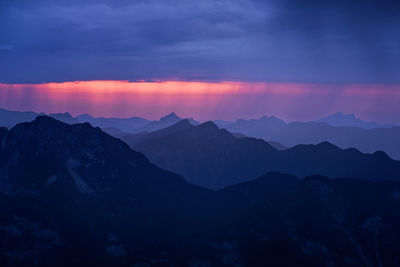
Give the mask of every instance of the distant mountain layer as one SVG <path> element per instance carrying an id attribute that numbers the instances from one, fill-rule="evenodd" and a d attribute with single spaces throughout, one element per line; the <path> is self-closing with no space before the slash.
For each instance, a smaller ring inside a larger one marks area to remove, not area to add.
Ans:
<path id="1" fill-rule="evenodd" d="M 143 155 L 132 150 L 124 143 L 87 124 L 68 125 L 47 117 L 38 117 L 33 122 L 20 124 L 10 130 L 0 127 L 0 266 L 290 266 L 398 266 L 400 262 L 398 254 L 400 243 L 400 182 L 375 182 L 352 178 L 330 179 L 320 176 L 314 176 L 303 179 L 278 173 L 268 173 L 255 180 L 216 191 L 207 190 L 188 184 L 179 176 L 162 170 L 150 163 Z M 200 134 L 201 128 L 214 127 L 208 124 L 190 128 Z"/>
<path id="2" fill-rule="evenodd" d="M 384 151 L 392 158 L 400 160 L 400 127 L 389 127 L 390 125 L 369 124 L 358 119 L 353 115 L 344 115 L 340 112 L 329 117 L 322 119 L 328 122 L 299 122 L 287 123 L 273 116 L 269 117 L 264 116 L 259 119 L 249 120 L 240 119 L 235 122 L 223 121 L 215 121 L 222 127 L 233 133 L 238 137 L 240 135 L 264 139 L 279 150 L 283 150 L 288 147 L 292 147 L 299 144 L 316 144 L 327 141 L 336 145 L 343 149 L 353 147 L 365 153 L 373 153 L 377 151 Z M 100 127 L 108 133 L 119 138 L 132 133 L 149 132 L 153 132 L 170 126 L 182 120 L 174 112 L 156 121 L 150 121 L 139 117 L 123 118 L 94 118 L 88 115 L 81 115 L 77 117 L 73 117 L 68 113 L 55 113 L 48 116 L 70 124 L 82 122 L 88 122 L 94 126 Z M 23 122 L 32 121 L 37 115 L 45 115 L 31 112 L 27 112 L 9 111 L 0 109 L 0 126 L 4 126 L 10 128 L 18 123 Z M 331 124 L 342 125 L 346 124 L 357 125 L 358 122 L 359 127 L 353 127 L 333 126 L 328 124 L 329 120 Z M 189 121 L 192 125 L 197 125 L 200 123 L 190 118 Z M 372 125 L 389 128 L 381 128 L 366 129 Z"/>
<path id="3" fill-rule="evenodd" d="M 344 114 L 341 112 L 339 112 L 317 120 L 316 122 L 321 122 L 329 124 L 333 126 L 353 127 L 366 128 L 364 129 L 383 128 L 389 128 L 396 127 L 396 125 L 392 124 L 381 124 L 374 122 L 370 122 L 364 121 L 358 118 L 353 114 Z"/>
<path id="4" fill-rule="evenodd" d="M 141 117 L 119 118 L 102 118 L 104 117 L 95 118 L 85 114 L 86 115 L 81 115 L 77 117 L 77 120 L 82 123 L 87 122 L 94 126 L 99 127 L 103 129 L 113 129 L 111 128 L 117 129 L 123 132 L 134 132 L 138 129 L 150 123 L 151 122 L 146 119 L 140 118 Z"/>
<path id="5" fill-rule="evenodd" d="M 85 114 L 74 117 L 68 113 L 57 113 L 49 114 L 49 116 L 63 122 L 70 124 L 82 123 L 87 122 L 96 127 L 99 127 L 116 136 L 120 136 L 131 133 L 144 132 L 152 132 L 172 125 L 184 119 L 179 117 L 175 113 L 171 113 L 157 121 L 151 121 L 140 117 L 120 118 L 105 118 L 101 117 L 95 118 L 89 115 Z M 23 122 L 29 122 L 33 120 L 38 116 L 46 115 L 43 113 L 12 111 L 0 109 L 0 126 L 11 128 L 17 124 Z M 194 125 L 200 124 L 198 122 L 191 118 L 188 120 Z"/>
<path id="6" fill-rule="evenodd" d="M 366 129 L 354 127 L 338 127 L 332 126 L 326 123 L 314 122 L 299 122 L 287 123 L 275 117 L 268 117 L 264 116 L 259 119 L 251 120 L 239 120 L 232 124 L 222 127 L 231 132 L 240 133 L 250 137 L 261 138 L 268 141 L 272 140 L 278 142 L 287 147 L 291 147 L 300 144 L 316 144 L 327 141 L 336 145 L 344 149 L 353 147 L 365 153 L 372 153 L 378 151 L 384 151 L 391 157 L 395 159 L 400 159 L 400 127 Z"/>
<path id="7" fill-rule="evenodd" d="M 394 124 L 381 124 L 376 122 L 366 121 L 362 120 L 358 118 L 353 114 L 345 114 L 341 112 L 338 112 L 325 117 L 322 117 L 314 122 L 319 122 L 326 123 L 332 126 L 355 127 L 368 129 L 379 128 L 390 128 L 398 126 Z M 214 120 L 213 122 L 220 127 L 224 127 L 235 122 L 232 121 Z"/>
<path id="8" fill-rule="evenodd" d="M 158 166 L 183 175 L 189 182 L 206 187 L 216 189 L 253 179 L 268 171 L 275 171 L 293 174 L 302 177 L 315 174 L 319 174 L 334 177 L 341 177 L 346 176 L 367 178 L 372 180 L 395 179 L 400 179 L 400 162 L 390 159 L 384 152 L 378 152 L 371 154 L 364 154 L 354 149 L 343 150 L 329 143 L 325 142 L 315 145 L 299 145 L 280 152 L 268 143 L 260 139 L 242 137 L 238 138 L 227 131 L 219 128 L 211 122 L 193 126 L 187 121 L 182 121 L 177 124 L 153 133 L 127 136 L 122 137 L 132 148 L 143 153 Z"/>

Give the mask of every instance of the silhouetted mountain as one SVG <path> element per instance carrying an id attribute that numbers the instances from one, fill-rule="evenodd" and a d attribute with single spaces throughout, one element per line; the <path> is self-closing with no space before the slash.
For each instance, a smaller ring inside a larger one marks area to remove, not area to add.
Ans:
<path id="1" fill-rule="evenodd" d="M 134 152 L 123 142 L 108 135 L 98 128 L 94 128 L 87 123 L 81 124 L 69 125 L 45 116 L 39 116 L 32 122 L 19 124 L 8 131 L 2 130 L 1 138 L 2 146 L 0 151 L 2 176 L 0 190 L 9 194 L 15 194 L 15 188 L 28 190 L 34 193 L 46 188 L 50 178 L 58 180 L 64 185 L 64 191 L 69 187 L 85 193 L 95 193 L 109 190 L 109 186 L 130 181 L 131 177 L 140 177 L 140 169 L 157 172 L 163 175 L 169 176 L 154 166 L 140 153 Z M 113 177 L 118 177 L 116 181 Z"/>
<path id="2" fill-rule="evenodd" d="M 153 132 L 170 126 L 184 119 L 179 117 L 173 112 L 163 117 L 157 121 L 151 121 L 140 117 L 120 118 L 115 118 L 93 117 L 87 114 L 83 114 L 76 117 L 71 116 L 68 112 L 65 113 L 54 113 L 47 115 L 49 116 L 66 123 L 71 124 L 82 123 L 86 122 L 91 124 L 93 126 L 102 128 L 114 136 L 119 137 L 132 133 L 147 132 Z M 10 111 L 4 109 L 0 109 L 0 126 L 10 128 L 19 123 L 32 121 L 38 116 L 46 115 L 45 113 Z M 197 125 L 200 123 L 192 118 L 187 118 L 192 125 Z"/>
<path id="3" fill-rule="evenodd" d="M 160 246 L 172 238 L 169 231 L 175 231 L 174 220 L 180 220 L 180 228 L 185 223 L 196 226 L 197 214 L 191 211 L 199 212 L 197 199 L 207 200 L 203 195 L 210 194 L 205 190 L 188 184 L 179 176 L 160 169 L 152 164 L 140 153 L 133 151 L 123 142 L 106 134 L 98 128 L 94 128 L 87 123 L 81 124 L 69 125 L 48 117 L 37 117 L 33 122 L 19 124 L 10 130 L 0 127 L 0 205 L 2 212 L 0 219 L 0 229 L 1 249 L 0 262 L 3 267 L 6 262 L 12 265 L 69 265 L 73 264 L 85 265 L 89 261 L 93 264 L 110 265 L 110 261 L 119 264 L 125 263 L 125 256 L 135 251 L 130 257 L 136 257 L 136 252 L 144 251 L 139 257 L 147 257 L 147 251 L 152 251 L 154 257 L 158 257 L 158 250 L 153 251 L 155 237 Z M 192 194 L 195 198 L 189 198 Z"/>
<path id="4" fill-rule="evenodd" d="M 44 113 L 26 112 L 17 111 L 13 111 L 2 109 L 0 107 L 0 126 L 11 128 L 15 126 L 16 124 L 24 122 L 29 122 L 34 120 L 37 116 L 41 116 L 45 115 Z M 79 122 L 76 118 L 72 117 L 68 112 L 64 113 L 54 113 L 47 115 L 49 116 L 63 122 L 70 124 L 74 124 Z"/>
<path id="5" fill-rule="evenodd" d="M 397 223 L 400 219 L 400 182 L 374 182 L 358 179 L 330 179 L 320 176 L 308 177 L 303 180 L 293 176 L 276 173 L 268 173 L 255 180 L 214 192 L 188 184 L 179 176 L 162 170 L 150 163 L 143 155 L 132 150 L 124 143 L 87 124 L 68 125 L 48 117 L 37 117 L 34 122 L 20 124 L 10 130 L 0 128 L 0 266 L 229 266 L 396 266 L 400 264 L 398 253 L 400 232 Z M 174 133 L 192 131 L 200 136 L 205 132 L 211 134 L 217 130 L 220 136 L 234 137 L 225 130 L 219 130 L 211 122 Z M 319 149 L 338 150 L 329 144 L 322 144 Z M 210 141 L 220 138 L 209 134 Z M 260 140 L 255 140 L 269 149 L 267 144 Z M 307 150 L 311 147 L 301 147 L 296 150 Z M 250 138 L 241 138 L 248 143 Z"/>
<path id="6" fill-rule="evenodd" d="M 143 153 L 153 162 L 163 168 L 183 175 L 189 182 L 209 188 L 219 188 L 253 179 L 268 171 L 277 171 L 302 176 L 320 174 L 332 177 L 341 177 L 346 176 L 366 178 L 374 180 L 389 179 L 400 179 L 400 162 L 391 159 L 382 152 L 371 154 L 364 154 L 354 149 L 343 150 L 326 142 L 316 145 L 301 145 L 282 151 L 278 151 L 269 144 L 261 139 L 247 138 L 237 138 L 227 131 L 219 128 L 211 122 L 177 131 L 172 131 L 154 136 L 145 134 L 133 140 L 123 138 L 132 148 Z M 170 128 L 178 128 L 176 125 Z"/>
<path id="7" fill-rule="evenodd" d="M 278 142 L 274 141 L 268 141 L 269 144 L 277 150 L 280 151 L 288 149 L 289 148 L 285 146 Z"/>
<path id="8" fill-rule="evenodd" d="M 193 125 L 192 125 L 188 119 L 184 119 L 171 126 L 152 132 L 143 132 L 135 134 L 132 134 L 121 136 L 121 140 L 125 141 L 127 143 L 132 147 L 149 139 L 158 138 L 177 132 L 193 127 L 195 126 Z"/>
<path id="9" fill-rule="evenodd" d="M 391 158 L 400 159 L 400 127 L 386 128 L 365 129 L 353 127 L 335 127 L 325 123 L 311 122 L 299 122 L 287 123 L 274 117 L 263 117 L 255 120 L 239 120 L 232 124 L 223 127 L 231 132 L 240 133 L 252 137 L 261 138 L 267 141 L 272 140 L 276 141 L 287 147 L 292 147 L 299 144 L 316 144 L 327 141 L 336 145 L 343 149 L 353 147 L 365 153 L 372 153 L 376 151 L 385 151 Z"/>
<path id="10" fill-rule="evenodd" d="M 53 113 L 48 115 L 48 116 L 60 121 L 65 122 L 63 123 L 74 124 L 79 123 L 78 119 L 75 118 L 71 116 L 71 114 L 67 112 L 63 113 Z M 42 115 L 44 114 L 40 114 L 38 115 Z"/>
<path id="11" fill-rule="evenodd" d="M 0 126 L 10 128 L 14 126 L 19 123 L 34 120 L 37 115 L 37 113 L 31 112 L 27 112 L 13 111 L 2 109 L 0 107 Z"/>
<path id="12" fill-rule="evenodd" d="M 240 133 L 230 133 L 237 138 L 242 138 L 249 137 L 245 135 Z"/>
<path id="13" fill-rule="evenodd" d="M 183 183 L 172 175 L 150 166 L 143 167 L 143 157 L 133 151 L 128 153 L 135 158 L 136 168 L 143 170 L 127 175 L 110 177 L 105 186 L 101 181 L 96 182 L 100 187 L 89 191 L 77 189 L 74 176 L 79 175 L 87 179 L 85 170 L 77 168 L 70 174 L 53 176 L 44 183 L 38 182 L 35 191 L 26 190 L 24 183 L 16 185 L 15 190 L 0 194 L 0 204 L 2 211 L 0 218 L 0 263 L 4 266 L 72 266 L 173 266 L 396 266 L 400 263 L 398 252 L 400 231 L 397 225 L 399 217 L 400 182 L 377 183 L 358 179 L 330 179 L 318 176 L 301 179 L 294 176 L 272 173 L 267 174 L 253 181 L 233 186 L 217 192 L 212 192 Z M 43 172 L 39 169 L 32 169 L 30 177 L 40 180 Z M 111 143 L 119 142 L 103 136 L 94 150 L 106 140 Z M 125 153 L 124 144 L 119 144 L 119 152 Z M 54 130 L 51 135 L 65 141 Z M 99 131 L 94 135 L 103 135 Z"/>
<path id="14" fill-rule="evenodd" d="M 122 118 L 102 118 L 104 117 L 94 118 L 89 115 L 85 114 L 77 117 L 78 122 L 87 122 L 96 127 L 99 127 L 104 129 L 109 128 L 114 128 L 119 129 L 119 130 L 124 132 L 131 133 L 135 132 L 140 128 L 150 123 L 150 121 L 146 119 L 138 117 Z"/>
<path id="15" fill-rule="evenodd" d="M 274 141 L 267 141 L 271 146 L 277 150 L 282 151 L 282 150 L 286 150 L 287 148 L 287 147 L 278 142 Z M 240 133 L 232 133 L 233 136 L 237 138 L 242 138 L 249 137 L 245 135 Z"/>
<path id="16" fill-rule="evenodd" d="M 252 241 L 242 247 L 235 237 L 225 239 L 226 244 L 232 247 L 231 251 L 236 252 L 243 248 L 246 252 L 240 252 L 250 256 L 245 265 L 252 266 L 385 266 L 398 265 L 400 260 L 396 254 L 400 233 L 395 222 L 400 219 L 400 186 L 399 182 L 372 182 L 360 179 L 330 179 L 320 176 L 307 177 L 304 181 L 293 176 L 270 173 L 254 181 L 229 187 L 219 192 L 221 216 L 232 222 L 221 228 L 225 232 L 233 231 L 233 236 L 239 234 L 236 229 L 243 229 L 246 233 L 240 231 L 240 237 L 249 237 Z M 271 257 L 268 262 L 263 262 L 264 257 Z"/>
<path id="17" fill-rule="evenodd" d="M 166 128 L 177 123 L 183 119 L 179 117 L 173 112 L 163 117 L 158 121 L 153 121 L 137 130 L 136 132 L 153 132 L 161 129 Z M 195 125 L 199 124 L 198 122 L 190 118 L 189 120 L 191 124 Z"/>
<path id="18" fill-rule="evenodd" d="M 225 130 L 220 130 L 213 122 L 208 122 L 190 128 L 157 138 L 147 139 L 143 142 L 136 145 L 131 144 L 133 148 L 146 154 L 153 162 L 166 169 L 172 170 L 185 176 L 189 182 L 199 185 L 211 188 L 218 188 L 243 181 L 247 179 L 257 177 L 266 171 L 261 161 L 263 161 L 261 156 L 256 159 L 253 155 L 257 155 L 275 151 L 269 144 L 261 140 L 245 138 L 236 138 L 232 134 Z"/>
<path id="19" fill-rule="evenodd" d="M 117 128 L 111 127 L 105 127 L 107 128 L 102 128 L 103 131 L 108 134 L 112 136 L 117 138 L 121 138 L 123 136 L 129 135 L 128 133 L 124 132 L 121 130 Z"/>
<path id="20" fill-rule="evenodd" d="M 364 121 L 358 118 L 353 114 L 343 114 L 342 112 L 338 112 L 328 116 L 319 119 L 315 122 L 321 122 L 329 124 L 333 126 L 353 127 L 366 128 L 364 129 L 381 128 L 389 128 L 396 127 L 396 125 L 392 124 L 380 124 L 376 122 L 370 122 Z"/>
<path id="21" fill-rule="evenodd" d="M 214 120 L 213 123 L 215 123 L 218 127 L 222 127 L 233 123 L 233 121 L 218 120 Z"/>

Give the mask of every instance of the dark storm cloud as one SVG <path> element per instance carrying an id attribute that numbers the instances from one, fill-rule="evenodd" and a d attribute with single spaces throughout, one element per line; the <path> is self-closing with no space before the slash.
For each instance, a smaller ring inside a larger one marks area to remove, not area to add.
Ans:
<path id="1" fill-rule="evenodd" d="M 57 0 L 19 1 L 1 0 L 0 8 L 0 82 L 39 82 L 106 79 L 140 80 L 145 79 L 231 80 L 305 82 L 400 83 L 400 33 L 399 4 L 394 1 L 357 1 L 271 0 L 267 1 L 223 0 L 207 0 L 189 1 L 185 0 L 115 1 L 107 0 L 97 1 Z"/>

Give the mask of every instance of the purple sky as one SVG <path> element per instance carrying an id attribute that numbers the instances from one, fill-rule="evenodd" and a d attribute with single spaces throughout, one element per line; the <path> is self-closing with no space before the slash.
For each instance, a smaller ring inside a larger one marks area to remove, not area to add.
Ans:
<path id="1" fill-rule="evenodd" d="M 250 117 L 266 114 L 274 114 L 289 120 L 310 119 L 338 111 L 354 113 L 365 119 L 399 123 L 400 59 L 400 0 L 356 0 L 352 1 L 322 0 L 126 0 L 0 0 L 0 84 L 0 107 L 27 110 L 81 113 L 86 112 L 94 115 L 125 116 L 134 114 L 154 118 L 173 110 L 184 116 L 192 116 L 200 119 Z M 60 92 L 53 88 L 50 93 L 43 91 L 49 83 L 96 80 L 121 81 L 186 81 L 176 85 L 172 93 L 158 82 L 158 90 L 119 93 L 122 83 L 115 83 L 106 95 L 101 88 L 93 88 L 88 93 L 83 85 L 74 87 L 72 93 Z M 235 92 L 213 93 L 216 85 L 226 81 L 240 84 Z M 200 94 L 186 92 L 186 88 L 204 81 Z M 263 84 L 266 89 L 253 92 L 255 84 Z M 297 88 L 295 93 L 287 93 L 288 88 Z M 12 84 L 26 84 L 23 89 Z"/>

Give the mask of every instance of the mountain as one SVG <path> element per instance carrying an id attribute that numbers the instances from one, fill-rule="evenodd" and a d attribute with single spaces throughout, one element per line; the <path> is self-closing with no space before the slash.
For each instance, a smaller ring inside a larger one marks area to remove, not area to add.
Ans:
<path id="1" fill-rule="evenodd" d="M 188 119 L 184 119 L 177 122 L 177 123 L 165 128 L 152 132 L 142 132 L 135 134 L 124 135 L 119 138 L 127 143 L 132 147 L 138 144 L 143 142 L 148 139 L 158 138 L 177 132 L 188 129 L 189 128 L 194 127 Z"/>
<path id="2" fill-rule="evenodd" d="M 144 132 L 153 132 L 170 126 L 184 119 L 179 117 L 173 112 L 163 117 L 157 121 L 151 121 L 140 117 L 116 118 L 93 117 L 87 114 L 83 114 L 76 117 L 71 116 L 68 112 L 64 113 L 54 113 L 47 115 L 60 121 L 70 124 L 83 123 L 87 122 L 96 127 L 104 129 L 115 136 L 119 137 L 126 134 Z M 12 111 L 0 109 L 0 126 L 11 128 L 19 123 L 32 121 L 38 116 L 46 115 L 47 114 L 43 113 Z M 187 118 L 192 125 L 197 125 L 200 123 L 192 118 Z"/>
<path id="3" fill-rule="evenodd" d="M 280 151 L 288 149 L 289 148 L 285 146 L 278 142 L 274 141 L 268 141 L 269 144 L 277 150 Z"/>
<path id="4" fill-rule="evenodd" d="M 0 262 L 2 266 L 35 265 L 69 266 L 74 265 L 123 265 L 127 263 L 126 254 L 138 261 L 150 251 L 154 257 L 163 256 L 153 246 L 158 244 L 163 252 L 163 244 L 168 243 L 176 232 L 175 222 L 180 221 L 179 229 L 184 231 L 184 222 L 196 228 L 200 210 L 199 205 L 205 205 L 208 196 L 211 192 L 186 183 L 182 177 L 163 170 L 150 163 L 143 155 L 130 149 L 124 142 L 108 135 L 98 128 L 93 128 L 89 123 L 69 125 L 48 117 L 39 116 L 32 122 L 19 124 L 11 129 L 0 128 L 0 205 L 2 212 L 0 219 Z M 181 232 L 181 239 L 184 244 L 189 238 Z M 197 199 L 202 199 L 204 203 L 197 203 Z M 170 250 L 175 251 L 171 245 Z"/>
<path id="5" fill-rule="evenodd" d="M 183 119 L 179 117 L 173 112 L 161 118 L 157 121 L 153 121 L 146 125 L 138 129 L 136 132 L 153 132 L 170 126 L 177 123 Z M 195 125 L 199 124 L 199 123 L 191 118 L 189 119 L 188 119 L 191 124 Z"/>
<path id="6" fill-rule="evenodd" d="M 398 264 L 397 248 L 400 232 L 395 225 L 395 221 L 399 219 L 400 203 L 400 191 L 399 182 L 373 182 L 361 179 L 348 178 L 332 179 L 321 176 L 312 176 L 301 180 L 293 176 L 274 173 L 269 173 L 253 181 L 226 188 L 218 192 L 221 215 L 232 223 L 227 223 L 222 227 L 222 231 L 233 232 L 232 237 L 224 240 L 227 247 L 231 247 L 230 251 L 240 255 L 248 255 L 246 265 L 251 266 L 389 266 Z M 252 238 L 253 242 L 246 243 L 243 248 L 237 236 Z M 262 261 L 270 256 L 268 263 Z"/>
<path id="7" fill-rule="evenodd" d="M 1 173 L 0 191 L 9 194 L 15 194 L 15 188 L 29 191 L 34 194 L 39 192 L 48 185 L 49 181 L 54 179 L 64 186 L 65 191 L 70 187 L 76 191 L 93 194 L 109 190 L 110 185 L 127 182 L 133 177 L 140 179 L 140 172 L 144 170 L 173 177 L 173 175 L 163 172 L 149 162 L 141 153 L 135 152 L 121 141 L 108 135 L 98 128 L 93 128 L 89 123 L 69 125 L 46 116 L 39 116 L 32 122 L 19 124 L 8 131 L 2 128 L 0 139 L 2 146 L 0 152 L 1 161 L 0 165 Z M 112 177 L 118 177 L 116 182 Z M 181 177 L 176 180 L 183 180 Z"/>
<path id="8" fill-rule="evenodd" d="M 143 132 L 150 132 L 165 128 L 183 120 L 174 113 L 172 113 L 163 117 L 157 121 L 150 121 L 141 117 L 115 118 L 93 117 L 87 114 L 83 114 L 76 117 L 71 116 L 68 112 L 64 113 L 54 113 L 47 115 L 61 121 L 70 124 L 83 123 L 87 122 L 93 126 L 102 128 L 114 135 L 119 137 L 125 134 Z M 33 121 L 38 116 L 42 116 L 47 114 L 41 113 L 29 112 L 11 111 L 3 109 L 0 109 L 0 126 L 11 128 L 19 123 Z M 190 124 L 197 125 L 200 123 L 189 117 Z"/>
<path id="9" fill-rule="evenodd" d="M 368 129 L 379 128 L 389 128 L 396 127 L 396 125 L 392 124 L 380 124 L 376 122 L 370 122 L 364 121 L 358 118 L 353 114 L 343 114 L 342 112 L 338 112 L 325 117 L 321 118 L 316 121 L 317 122 L 327 123 L 328 124 L 334 126 L 352 127 L 356 127 Z"/>
<path id="10" fill-rule="evenodd" d="M 233 121 L 218 120 L 214 120 L 213 123 L 215 123 L 218 127 L 222 127 L 233 123 Z"/>
<path id="11" fill-rule="evenodd" d="M 101 129 L 103 130 L 103 131 L 108 134 L 112 136 L 117 138 L 121 138 L 123 136 L 129 135 L 128 133 L 124 132 L 121 130 L 117 128 L 111 127 L 106 127 Z"/>
<path id="12" fill-rule="evenodd" d="M 231 132 L 240 133 L 250 137 L 259 138 L 269 141 L 271 140 L 276 141 L 287 147 L 292 147 L 299 144 L 316 144 L 327 141 L 336 145 L 343 149 L 349 148 L 353 147 L 365 153 L 373 153 L 376 151 L 384 151 L 391 157 L 395 159 L 400 159 L 400 127 L 366 129 L 354 127 L 338 127 L 332 126 L 326 123 L 316 122 L 297 122 L 287 123 L 276 118 L 263 116 L 262 118 L 253 120 L 237 120 L 235 123 L 222 127 Z"/>
<path id="13" fill-rule="evenodd" d="M 289 148 L 285 146 L 278 142 L 274 141 L 268 141 L 268 142 L 271 146 L 277 150 L 279 150 L 279 151 L 288 149 Z M 233 133 L 231 134 L 237 138 L 242 138 L 249 137 L 245 135 L 240 133 Z"/>
<path id="14" fill-rule="evenodd" d="M 400 264 L 398 253 L 400 231 L 397 223 L 400 219 L 400 182 L 375 182 L 352 178 L 331 179 L 320 176 L 301 178 L 285 174 L 268 173 L 252 181 L 213 191 L 188 184 L 179 176 L 161 169 L 152 164 L 140 153 L 133 151 L 123 142 L 86 123 L 69 125 L 41 115 L 32 122 L 19 124 L 10 130 L 0 127 L 0 262 L 1 266 L 287 266 L 396 266 Z M 192 128 L 200 134 L 202 128 L 209 131 L 216 127 L 209 123 Z"/>
<path id="15" fill-rule="evenodd" d="M 146 119 L 138 117 L 122 118 L 102 118 L 104 117 L 93 118 L 92 116 L 85 114 L 80 115 L 76 118 L 80 123 L 87 122 L 96 127 L 99 127 L 104 129 L 108 128 L 112 128 L 117 129 L 123 132 L 130 133 L 135 132 L 142 127 L 143 127 L 151 122 Z"/>
<path id="16" fill-rule="evenodd" d="M 7 128 L 11 128 L 15 126 L 16 124 L 24 122 L 29 122 L 34 120 L 37 116 L 42 116 L 46 114 L 42 113 L 38 113 L 27 111 L 29 112 L 14 111 L 2 109 L 0 107 L 0 126 L 2 126 Z M 64 113 L 53 113 L 48 115 L 60 121 L 71 124 L 78 123 L 78 120 L 77 120 L 71 116 L 68 112 Z"/>
<path id="17" fill-rule="evenodd" d="M 168 170 L 181 174 L 191 183 L 210 188 L 216 189 L 253 179 L 268 171 L 275 171 L 297 175 L 302 177 L 315 174 L 320 174 L 332 177 L 343 177 L 347 176 L 367 178 L 372 180 L 393 179 L 400 179 L 400 162 L 390 159 L 384 152 L 378 152 L 371 154 L 364 154 L 354 149 L 343 150 L 329 143 L 325 142 L 315 145 L 300 145 L 281 151 L 277 150 L 264 140 L 244 137 L 238 138 L 224 129 L 219 129 L 212 121 L 195 126 L 191 126 L 186 122 L 186 128 L 175 125 L 153 135 L 144 133 L 131 139 L 122 137 L 132 148 L 143 153 L 153 162 L 157 165 Z"/>
<path id="18" fill-rule="evenodd" d="M 261 156 L 254 162 L 255 157 L 249 155 L 256 155 L 270 151 L 275 151 L 269 144 L 261 140 L 255 140 L 247 138 L 236 138 L 232 134 L 225 130 L 220 130 L 213 122 L 208 122 L 181 131 L 177 131 L 157 138 L 147 138 L 142 142 L 138 144 L 128 143 L 136 150 L 144 153 L 153 162 L 161 167 L 181 174 L 191 183 L 211 188 L 218 188 L 243 181 L 247 178 L 254 178 L 265 172 L 262 161 Z"/>
<path id="19" fill-rule="evenodd" d="M 72 116 L 70 113 L 66 112 L 64 113 L 53 113 L 48 115 L 48 116 L 60 121 L 65 122 L 63 123 L 74 124 L 79 123 L 78 119 L 73 117 Z M 37 114 L 40 115 L 45 115 L 43 114 Z"/>
<path id="20" fill-rule="evenodd" d="M 21 122 L 32 121 L 37 115 L 36 113 L 32 112 L 27 112 L 13 111 L 2 109 L 0 107 L 0 126 L 10 128 Z"/>
<path id="21" fill-rule="evenodd" d="M 139 117 L 123 118 L 94 118 L 86 114 L 78 116 L 77 118 L 79 122 L 87 122 L 95 126 L 105 129 L 111 134 L 117 137 L 124 136 L 123 131 L 126 135 L 134 133 L 147 132 L 151 132 L 159 130 L 170 126 L 184 119 L 179 117 L 173 112 L 163 117 L 157 121 L 150 121 Z M 191 118 L 187 120 L 189 120 L 191 124 L 195 125 L 200 124 Z M 120 130 L 121 132 L 116 131 L 116 129 Z"/>

